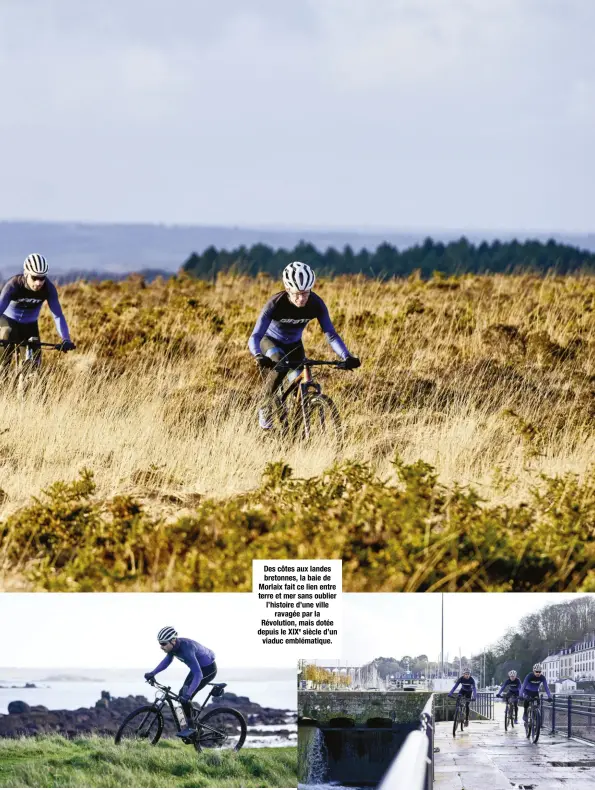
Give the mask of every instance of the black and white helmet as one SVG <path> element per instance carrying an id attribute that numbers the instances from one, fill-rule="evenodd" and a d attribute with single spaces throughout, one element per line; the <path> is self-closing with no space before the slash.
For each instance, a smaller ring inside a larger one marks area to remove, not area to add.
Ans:
<path id="1" fill-rule="evenodd" d="M 462 674 L 471 674 L 471 672 L 470 668 L 466 667 L 462 669 Z"/>
<path id="2" fill-rule="evenodd" d="M 514 670 L 510 670 L 508 673 L 509 678 L 513 679 L 517 677 L 517 672 Z"/>
<path id="3" fill-rule="evenodd" d="M 316 280 L 314 272 L 308 264 L 298 261 L 294 261 L 285 267 L 282 277 L 285 288 L 289 290 L 308 291 L 312 289 Z"/>
<path id="4" fill-rule="evenodd" d="M 46 259 L 38 253 L 34 253 L 29 255 L 28 255 L 23 264 L 23 269 L 25 274 L 42 275 L 46 275 L 48 271 L 48 265 Z"/>
<path id="5" fill-rule="evenodd" d="M 157 637 L 160 644 L 164 644 L 178 637 L 177 631 L 173 627 L 169 626 L 170 627 L 165 627 L 160 630 Z"/>
<path id="6" fill-rule="evenodd" d="M 542 672 L 542 665 L 539 663 L 537 663 L 533 665 L 533 672 Z"/>

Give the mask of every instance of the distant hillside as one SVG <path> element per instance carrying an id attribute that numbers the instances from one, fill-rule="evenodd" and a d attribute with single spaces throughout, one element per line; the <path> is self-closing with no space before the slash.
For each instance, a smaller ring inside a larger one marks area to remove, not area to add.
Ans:
<path id="1" fill-rule="evenodd" d="M 111 225 L 107 224 L 8 221 L 0 222 L 0 274 L 5 279 L 20 268 L 21 262 L 29 252 L 38 251 L 47 256 L 54 272 L 68 272 L 74 270 L 106 276 L 150 269 L 176 272 L 193 252 L 201 254 L 210 246 L 220 249 L 231 249 L 258 244 L 269 245 L 275 249 L 292 249 L 302 239 L 324 252 L 329 246 L 339 250 L 348 244 L 356 251 L 365 248 L 372 252 L 384 241 L 403 250 L 421 243 L 429 235 L 437 241 L 450 242 L 464 234 L 471 243 L 490 242 L 497 238 L 501 241 L 532 238 L 545 243 L 550 237 L 561 243 L 595 252 L 595 235 L 549 234 L 516 232 L 504 233 L 484 232 L 444 232 L 429 228 L 418 232 L 348 230 L 266 229 L 253 228 L 135 224 Z"/>

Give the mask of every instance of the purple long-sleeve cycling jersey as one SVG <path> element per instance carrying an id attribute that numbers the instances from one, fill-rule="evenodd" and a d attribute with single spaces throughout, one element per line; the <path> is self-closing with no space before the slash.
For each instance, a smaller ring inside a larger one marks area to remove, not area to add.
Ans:
<path id="1" fill-rule="evenodd" d="M 54 285 L 47 278 L 41 290 L 35 291 L 27 288 L 24 275 L 16 275 L 9 279 L 5 284 L 0 293 L 0 315 L 4 315 L 8 318 L 23 324 L 33 323 L 37 321 L 44 301 L 47 301 L 58 332 L 62 340 L 70 340 L 69 330 L 60 304 L 57 291 Z"/>
<path id="2" fill-rule="evenodd" d="M 461 692 L 467 694 L 471 693 L 474 699 L 476 699 L 476 686 L 474 678 L 471 676 L 468 678 L 461 676 L 456 682 L 449 694 L 453 694 L 456 689 L 460 684 L 461 688 Z"/>
<path id="3" fill-rule="evenodd" d="M 545 691 L 549 699 L 551 697 L 551 693 L 547 683 L 545 675 L 535 676 L 533 672 L 530 672 L 524 679 L 520 692 L 520 697 L 527 691 L 534 693 L 539 692 L 540 685 L 543 684 Z"/>
<path id="4" fill-rule="evenodd" d="M 509 692 L 518 696 L 520 695 L 521 682 L 519 677 L 513 679 L 507 678 L 500 688 L 498 692 L 499 695 L 503 693 L 505 689 L 509 688 Z"/>
<path id="5" fill-rule="evenodd" d="M 167 668 L 172 662 L 174 657 L 178 659 L 188 666 L 192 676 L 191 683 L 187 691 L 188 696 L 191 696 L 197 688 L 203 676 L 202 668 L 211 664 L 215 661 L 215 655 L 213 651 L 197 642 L 190 639 L 177 637 L 175 646 L 172 651 L 168 653 L 160 663 L 151 673 L 155 675 Z"/>
<path id="6" fill-rule="evenodd" d="M 326 338 L 335 353 L 344 360 L 351 355 L 334 327 L 330 318 L 329 312 L 323 300 L 312 291 L 305 307 L 297 307 L 290 302 L 287 292 L 283 291 L 274 295 L 266 304 L 259 317 L 249 340 L 249 350 L 255 356 L 261 353 L 260 342 L 265 334 L 274 339 L 284 344 L 291 345 L 301 342 L 304 329 L 311 320 L 317 319 Z"/>

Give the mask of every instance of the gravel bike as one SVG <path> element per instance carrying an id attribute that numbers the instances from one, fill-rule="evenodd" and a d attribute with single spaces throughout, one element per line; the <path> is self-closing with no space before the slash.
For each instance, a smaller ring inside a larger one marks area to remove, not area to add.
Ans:
<path id="1" fill-rule="evenodd" d="M 242 713 L 232 708 L 218 705 L 201 715 L 210 698 L 223 696 L 226 683 L 210 683 L 211 689 L 200 709 L 192 704 L 193 712 L 192 722 L 188 722 L 188 726 L 196 730 L 195 734 L 181 740 L 187 744 L 192 744 L 197 752 L 205 748 L 239 751 L 243 745 L 247 734 L 247 725 Z M 126 717 L 115 735 L 115 743 L 118 744 L 125 740 L 137 740 L 146 741 L 153 745 L 158 743 L 164 728 L 163 708 L 169 707 L 174 722 L 178 732 L 185 728 L 186 724 L 179 695 L 172 691 L 171 687 L 162 685 L 154 679 L 146 681 L 157 689 L 154 703 L 141 706 Z"/>
<path id="2" fill-rule="evenodd" d="M 30 337 L 29 339 L 19 342 L 15 342 L 8 340 L 0 340 L 0 349 L 5 348 L 11 348 L 15 363 L 16 369 L 15 377 L 17 392 L 18 396 L 23 396 L 40 375 L 40 364 L 38 358 L 42 348 L 51 349 L 57 351 L 64 351 L 63 343 L 51 343 L 41 342 L 38 337 Z M 0 350 L 0 355 L 6 352 Z"/>
<path id="3" fill-rule="evenodd" d="M 518 715 L 518 697 L 510 694 L 506 701 L 504 722 L 505 730 L 506 732 L 509 727 L 514 730 L 515 720 Z"/>
<path id="4" fill-rule="evenodd" d="M 465 725 L 465 721 L 468 721 L 469 715 L 469 707 L 471 699 L 463 695 L 459 694 L 456 701 L 456 705 L 453 718 L 453 737 L 456 737 L 457 729 L 459 725 L 462 732 Z"/>
<path id="5" fill-rule="evenodd" d="M 525 730 L 527 739 L 530 739 L 535 744 L 537 743 L 540 735 L 542 719 L 541 708 L 541 703 L 539 695 L 538 695 L 530 699 L 530 704 L 527 711 L 527 716 L 524 722 Z"/>
<path id="6" fill-rule="evenodd" d="M 274 369 L 277 373 L 284 372 L 288 374 L 285 380 L 286 384 L 281 386 L 273 398 L 272 409 L 275 426 L 282 436 L 308 442 L 319 439 L 332 443 L 337 452 L 341 450 L 343 442 L 343 433 L 339 411 L 331 398 L 323 394 L 321 384 L 314 380 L 312 368 L 318 366 L 326 366 L 347 370 L 344 361 L 331 361 L 304 359 L 300 363 L 278 362 Z"/>

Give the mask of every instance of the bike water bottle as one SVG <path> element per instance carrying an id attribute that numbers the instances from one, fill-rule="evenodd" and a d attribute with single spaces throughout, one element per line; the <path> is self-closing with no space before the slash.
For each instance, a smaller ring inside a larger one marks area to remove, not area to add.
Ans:
<path id="1" fill-rule="evenodd" d="M 183 708 L 179 702 L 175 702 L 173 706 L 174 710 L 174 714 L 176 718 L 179 725 L 180 729 L 184 729 L 187 725 L 186 718 Z"/>
<path id="2" fill-rule="evenodd" d="M 291 383 L 300 374 L 300 370 L 291 370 L 287 375 L 287 379 L 288 383 Z"/>

